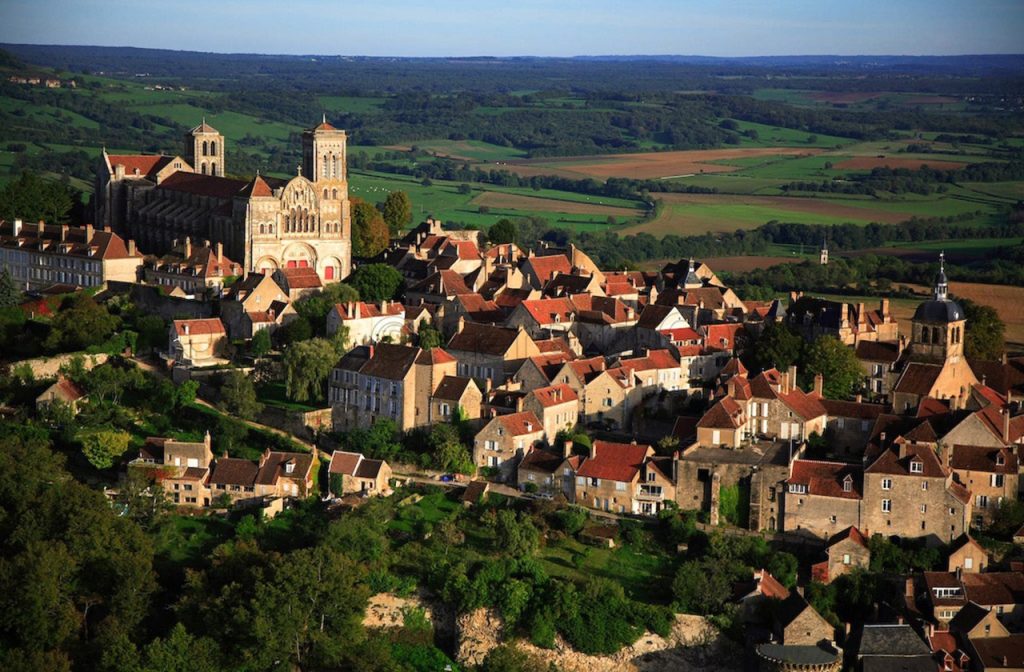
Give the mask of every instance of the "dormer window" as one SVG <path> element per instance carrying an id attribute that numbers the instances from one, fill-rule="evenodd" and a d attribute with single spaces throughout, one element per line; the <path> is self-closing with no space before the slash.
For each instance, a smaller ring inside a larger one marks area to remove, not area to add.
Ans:
<path id="1" fill-rule="evenodd" d="M 291 474 L 294 472 L 295 466 L 294 462 L 289 461 L 285 465 L 285 473 L 287 474 Z"/>
<path id="2" fill-rule="evenodd" d="M 852 477 L 848 474 L 843 480 L 842 486 L 844 492 L 852 492 Z"/>
<path id="3" fill-rule="evenodd" d="M 919 474 L 923 473 L 923 463 L 917 460 L 910 461 L 910 472 L 912 473 Z"/>
<path id="4" fill-rule="evenodd" d="M 1005 459 L 1002 453 L 998 453 L 996 456 L 995 464 L 998 466 L 1004 466 L 1005 464 Z"/>

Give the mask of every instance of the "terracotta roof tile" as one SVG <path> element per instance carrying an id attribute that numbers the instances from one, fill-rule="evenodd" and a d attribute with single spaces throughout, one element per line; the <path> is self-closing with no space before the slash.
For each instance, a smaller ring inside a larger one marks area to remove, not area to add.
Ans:
<path id="1" fill-rule="evenodd" d="M 805 485 L 808 494 L 847 499 L 861 499 L 863 491 L 863 474 L 861 466 L 843 463 L 812 460 L 793 460 L 790 475 L 786 483 Z M 849 489 L 845 488 L 844 483 L 849 483 Z"/>
<path id="2" fill-rule="evenodd" d="M 543 425 L 532 411 L 527 411 L 510 414 L 496 416 L 498 422 L 509 435 L 514 437 L 543 432 Z"/>
<path id="3" fill-rule="evenodd" d="M 578 396 L 575 391 L 569 386 L 565 384 L 560 384 L 532 390 L 531 394 L 537 398 L 543 408 L 547 408 L 558 405 L 578 401 Z"/>
<path id="4" fill-rule="evenodd" d="M 644 444 L 633 444 L 617 443 L 598 440 L 593 442 L 593 450 L 596 454 L 585 459 L 577 472 L 578 476 L 623 482 L 630 482 L 635 478 L 652 448 Z"/>
<path id="5" fill-rule="evenodd" d="M 222 321 L 218 318 L 203 318 L 205 319 L 176 320 L 172 323 L 178 336 L 209 334 L 226 334 L 226 330 Z"/>

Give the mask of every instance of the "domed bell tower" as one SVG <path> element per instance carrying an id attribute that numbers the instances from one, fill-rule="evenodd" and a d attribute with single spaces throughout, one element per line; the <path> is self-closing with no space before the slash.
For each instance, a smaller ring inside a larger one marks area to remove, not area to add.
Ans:
<path id="1" fill-rule="evenodd" d="M 186 135 L 185 141 L 186 157 L 196 173 L 221 177 L 225 176 L 224 143 L 224 137 L 215 129 L 206 123 L 205 117 L 200 125 L 190 130 Z"/>
<path id="2" fill-rule="evenodd" d="M 963 358 L 963 341 L 966 318 L 962 307 L 948 297 L 948 282 L 944 269 L 944 252 L 940 256 L 940 267 L 936 276 L 932 299 L 919 305 L 912 320 L 911 355 L 916 358 L 940 362 L 950 361 L 957 362 Z"/>

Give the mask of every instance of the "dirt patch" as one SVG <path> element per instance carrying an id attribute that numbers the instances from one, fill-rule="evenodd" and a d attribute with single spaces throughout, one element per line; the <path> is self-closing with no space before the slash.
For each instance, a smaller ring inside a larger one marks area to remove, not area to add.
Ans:
<path id="1" fill-rule="evenodd" d="M 876 98 L 885 95 L 881 92 L 816 92 L 809 94 L 808 97 L 815 101 L 833 104 L 853 104 L 862 102 Z"/>
<path id="2" fill-rule="evenodd" d="M 926 165 L 933 169 L 942 170 L 955 170 L 963 168 L 967 163 L 960 162 L 914 158 L 876 157 L 856 157 L 839 162 L 834 166 L 838 169 L 861 170 L 870 170 L 878 167 L 903 168 L 914 170 L 919 169 L 922 165 Z"/>
<path id="3" fill-rule="evenodd" d="M 422 609 L 427 620 L 433 621 L 433 615 L 430 605 L 418 596 L 406 598 L 400 597 L 391 593 L 380 593 L 370 597 L 367 606 L 363 622 L 364 626 L 370 628 L 403 628 L 405 613 L 411 609 Z"/>
<path id="4" fill-rule="evenodd" d="M 490 208 L 556 212 L 570 214 L 587 214 L 612 216 L 632 218 L 642 213 L 636 209 L 614 206 L 566 201 L 562 200 L 495 192 L 485 192 L 472 199 L 471 204 L 477 206 L 486 206 Z"/>
<path id="5" fill-rule="evenodd" d="M 800 263 L 806 259 L 802 257 L 761 256 L 732 256 L 728 257 L 714 257 L 701 260 L 715 271 L 736 272 L 745 272 L 790 263 Z"/>
<path id="6" fill-rule="evenodd" d="M 503 165 L 511 171 L 525 175 L 542 174 L 558 174 L 597 178 L 622 177 L 634 179 L 654 179 L 686 176 L 703 173 L 718 173 L 738 171 L 741 167 L 707 163 L 720 160 L 755 157 L 786 156 L 809 156 L 823 153 L 823 149 L 778 147 L 774 148 L 746 148 L 657 152 L 574 157 L 563 159 L 536 159 L 511 161 Z"/>

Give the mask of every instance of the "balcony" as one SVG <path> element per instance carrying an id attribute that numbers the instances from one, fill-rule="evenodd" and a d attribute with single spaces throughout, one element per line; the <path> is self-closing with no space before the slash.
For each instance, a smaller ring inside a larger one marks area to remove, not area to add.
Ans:
<path id="1" fill-rule="evenodd" d="M 664 490 L 662 486 L 653 486 L 642 484 L 637 488 L 636 499 L 644 501 L 662 501 L 664 498 Z"/>

